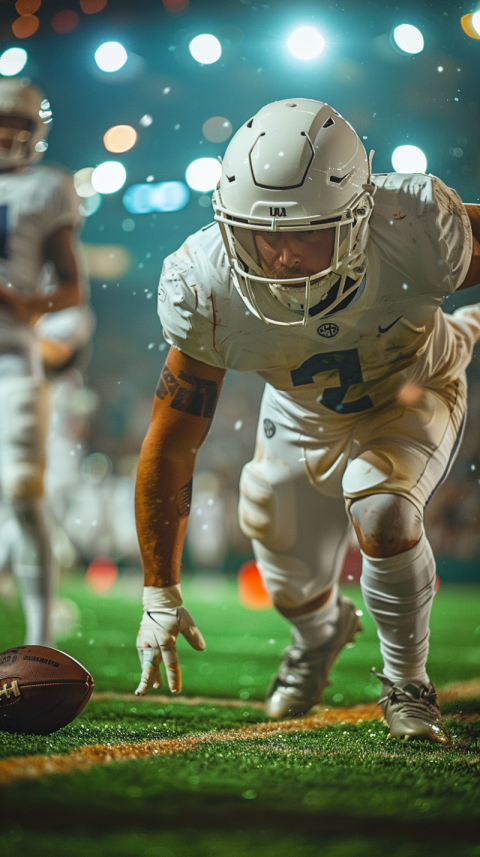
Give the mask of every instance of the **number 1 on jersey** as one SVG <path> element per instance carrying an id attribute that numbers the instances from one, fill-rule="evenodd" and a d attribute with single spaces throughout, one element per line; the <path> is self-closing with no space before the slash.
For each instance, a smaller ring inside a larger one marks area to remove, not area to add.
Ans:
<path id="1" fill-rule="evenodd" d="M 372 399 L 367 395 L 351 402 L 343 402 L 350 385 L 363 383 L 363 376 L 357 348 L 337 351 L 313 355 L 309 358 L 299 367 L 291 372 L 292 383 L 295 387 L 314 383 L 314 376 L 321 372 L 338 370 L 339 374 L 340 386 L 325 389 L 318 400 L 322 405 L 339 414 L 348 414 L 357 413 L 373 407 Z"/>

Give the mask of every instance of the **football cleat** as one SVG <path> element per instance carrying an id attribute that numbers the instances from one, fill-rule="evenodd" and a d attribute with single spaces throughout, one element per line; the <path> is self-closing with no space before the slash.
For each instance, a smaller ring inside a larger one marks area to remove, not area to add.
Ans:
<path id="1" fill-rule="evenodd" d="M 344 647 L 354 639 L 355 635 L 363 630 L 357 615 L 355 604 L 348 598 L 340 596 L 338 600 L 340 611 L 333 637 L 316 649 L 307 649 L 298 645 L 289 646 L 285 651 L 279 671 L 273 680 L 267 694 L 265 705 L 266 714 L 274 718 L 304 715 L 315 705 L 320 703 L 324 690 L 330 684 L 329 674 L 334 662 Z"/>
<path id="2" fill-rule="evenodd" d="M 396 684 L 384 675 L 379 673 L 373 668 L 372 672 L 382 683 L 382 693 L 378 703 L 382 709 L 385 721 L 389 729 L 389 737 L 414 738 L 426 739 L 444 745 L 449 742 L 449 736 L 442 722 L 435 688 L 432 683 L 427 684 L 417 681 L 406 682 L 403 686 Z"/>

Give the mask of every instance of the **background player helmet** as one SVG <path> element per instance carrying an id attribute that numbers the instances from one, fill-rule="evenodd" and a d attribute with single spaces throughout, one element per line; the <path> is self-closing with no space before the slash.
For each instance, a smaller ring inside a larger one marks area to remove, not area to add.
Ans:
<path id="1" fill-rule="evenodd" d="M 52 116 L 49 103 L 45 98 L 42 92 L 26 78 L 0 78 L 0 115 L 3 127 L 8 127 L 8 117 L 17 117 L 26 119 L 29 123 L 29 130 L 16 129 L 11 148 L 0 147 L 0 169 L 11 169 L 17 166 L 33 163 L 42 157 L 42 150 L 38 151 L 36 147 L 48 134 Z"/>
<path id="2" fill-rule="evenodd" d="M 363 278 L 366 266 L 365 248 L 368 236 L 368 222 L 373 206 L 374 187 L 371 177 L 371 161 L 354 129 L 330 106 L 322 102 L 304 99 L 292 99 L 269 103 L 242 126 L 232 139 L 223 158 L 221 178 L 213 196 L 214 217 L 219 223 L 237 290 L 252 313 L 267 323 L 282 325 L 305 325 L 332 313 L 357 289 Z M 333 228 L 335 232 L 334 248 L 329 266 L 313 275 L 286 279 L 268 279 L 261 269 L 253 234 L 256 230 L 298 232 Z"/>

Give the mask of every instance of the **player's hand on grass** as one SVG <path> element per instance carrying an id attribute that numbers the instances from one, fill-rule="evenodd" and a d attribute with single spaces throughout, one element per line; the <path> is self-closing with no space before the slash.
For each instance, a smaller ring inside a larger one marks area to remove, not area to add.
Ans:
<path id="1" fill-rule="evenodd" d="M 135 692 L 137 696 L 146 694 L 151 687 L 157 688 L 161 685 L 160 664 L 163 660 L 171 693 L 177 693 L 182 689 L 181 672 L 176 647 L 178 635 L 182 634 L 190 645 L 199 652 L 205 649 L 205 642 L 201 633 L 191 616 L 183 606 L 179 586 L 166 588 L 145 587 L 143 601 L 144 611 L 137 639 L 137 645 L 142 671 L 140 682 Z"/>

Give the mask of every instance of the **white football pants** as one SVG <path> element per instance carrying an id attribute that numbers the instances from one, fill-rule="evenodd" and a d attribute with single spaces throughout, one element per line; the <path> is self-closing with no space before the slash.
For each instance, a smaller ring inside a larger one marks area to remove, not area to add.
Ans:
<path id="1" fill-rule="evenodd" d="M 421 513 L 431 494 L 447 474 L 458 449 L 465 409 L 465 387 L 462 378 L 448 386 L 445 397 L 435 391 L 424 389 L 420 402 L 402 408 L 397 405 L 350 416 L 327 415 L 325 420 L 299 409 L 297 415 L 292 400 L 267 385 L 263 397 L 254 459 L 244 467 L 241 478 L 239 515 L 242 531 L 252 539 L 254 553 L 271 598 L 281 613 L 303 606 L 338 583 L 351 532 L 344 500 L 380 493 L 405 495 Z M 395 557 L 369 561 L 365 556 L 363 589 L 367 606 L 377 625 L 386 672 L 394 680 L 418 678 L 426 681 L 425 663 L 428 651 L 428 621 L 434 589 L 435 564 L 424 535 L 417 548 Z M 314 647 L 315 627 L 322 638 L 322 611 L 332 610 L 332 602 L 292 623 L 294 627 L 293 639 L 306 647 Z"/>
<path id="2" fill-rule="evenodd" d="M 10 505 L 16 526 L 2 529 L 3 538 L 13 538 L 13 544 L 9 548 L 13 573 L 19 584 L 26 623 L 25 643 L 50 645 L 50 615 L 52 579 L 53 575 L 50 541 L 43 505 L 43 479 L 45 464 L 45 449 L 48 418 L 48 395 L 34 338 L 28 326 L 17 323 L 1 313 L 0 318 L 0 484 L 3 500 Z M 11 645 L 19 644 L 18 640 L 12 640 Z"/>

